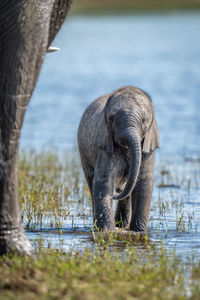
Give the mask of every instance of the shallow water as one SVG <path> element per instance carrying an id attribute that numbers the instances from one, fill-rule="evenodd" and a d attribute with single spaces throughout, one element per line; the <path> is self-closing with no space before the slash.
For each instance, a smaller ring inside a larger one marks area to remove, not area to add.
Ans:
<path id="1" fill-rule="evenodd" d="M 151 245 L 158 245 L 163 244 L 169 250 L 169 254 L 173 250 L 184 259 L 195 257 L 196 259 L 200 258 L 200 248 L 199 250 L 200 239 L 200 161 L 189 161 L 178 164 L 173 160 L 169 166 L 165 165 L 163 170 L 163 162 L 157 160 L 155 171 L 155 183 L 148 225 L 148 237 Z M 65 251 L 72 250 L 82 250 L 86 247 L 95 247 L 94 243 L 91 239 L 92 219 L 91 202 L 86 197 L 82 202 L 76 201 L 69 202 L 70 213 L 64 222 L 62 219 L 62 227 L 58 228 L 55 223 L 50 229 L 50 223 L 48 219 L 43 219 L 43 224 L 42 231 L 39 227 L 35 232 L 27 232 L 31 240 L 37 241 L 35 245 L 38 246 L 38 240 L 43 239 L 44 246 L 57 247 Z M 119 251 L 123 251 L 127 246 L 127 241 L 121 241 L 111 247 L 117 247 Z M 145 249 L 145 244 L 137 242 L 132 245 L 140 249 Z M 37 224 L 33 224 L 33 228 L 37 229 Z"/>
<path id="2" fill-rule="evenodd" d="M 195 257 L 200 257 L 200 164 L 198 160 L 199 154 L 200 120 L 199 116 L 200 108 L 200 39 L 198 38 L 200 30 L 200 13 L 175 13 L 173 14 L 100 17 L 72 17 L 67 20 L 53 45 L 62 48 L 59 52 L 46 55 L 44 65 L 37 86 L 26 115 L 21 140 L 21 148 L 26 150 L 33 149 L 38 151 L 55 148 L 59 151 L 71 151 L 76 144 L 76 134 L 79 121 L 83 112 L 89 103 L 98 96 L 116 89 L 124 85 L 134 85 L 142 88 L 150 94 L 155 106 L 161 141 L 161 148 L 157 153 L 157 162 L 155 170 L 155 186 L 149 220 L 149 235 L 153 244 L 162 241 L 168 249 L 176 249 L 177 253 L 184 256 L 195 253 Z M 67 251 L 70 247 L 79 249 L 94 246 L 89 237 L 89 232 L 92 225 L 91 210 L 91 204 L 88 203 L 87 213 L 84 217 L 80 212 L 82 208 L 77 204 L 71 203 L 72 212 L 63 228 L 68 230 L 76 228 L 78 230 L 85 228 L 86 234 L 59 234 L 45 232 L 37 233 L 28 232 L 29 237 L 33 240 L 38 239 L 42 235 L 47 246 L 49 239 L 53 246 L 60 246 Z M 172 187 L 157 188 L 163 181 Z M 167 165 L 168 174 L 161 175 L 162 171 Z"/>

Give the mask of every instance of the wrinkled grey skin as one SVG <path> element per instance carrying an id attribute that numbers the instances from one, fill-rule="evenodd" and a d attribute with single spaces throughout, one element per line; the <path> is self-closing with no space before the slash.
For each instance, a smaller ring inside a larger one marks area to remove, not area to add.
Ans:
<path id="1" fill-rule="evenodd" d="M 79 126 L 78 135 L 78 142 L 82 165 L 89 188 L 92 196 L 93 204 L 93 218 L 97 227 L 102 230 L 115 230 L 115 224 L 120 227 L 130 227 L 130 230 L 137 231 L 145 231 L 147 223 L 153 187 L 153 175 L 154 153 L 155 149 L 159 147 L 159 136 L 152 102 L 149 96 L 141 90 L 134 87 L 128 86 L 119 89 L 113 93 L 100 97 L 89 106 L 84 113 Z M 115 216 L 113 215 L 112 206 L 112 199 L 118 200 L 118 204 Z"/>
<path id="2" fill-rule="evenodd" d="M 63 22 L 71 4 L 72 0 L 1 0 L 0 3 L 0 254 L 4 254 L 14 250 L 22 254 L 32 254 L 32 247 L 24 232 L 23 227 L 20 222 L 17 187 L 17 159 L 20 134 L 25 112 L 36 83 L 45 54 L 48 48 Z"/>

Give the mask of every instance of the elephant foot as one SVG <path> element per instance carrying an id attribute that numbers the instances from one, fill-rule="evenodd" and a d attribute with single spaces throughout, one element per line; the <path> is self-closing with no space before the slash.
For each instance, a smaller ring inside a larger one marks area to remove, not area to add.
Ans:
<path id="1" fill-rule="evenodd" d="M 116 227 L 121 228 L 128 229 L 129 227 L 131 216 L 131 201 L 130 197 L 127 198 L 121 201 L 118 201 L 117 207 L 115 215 L 115 219 Z"/>
<path id="2" fill-rule="evenodd" d="M 8 230 L 4 229 L 5 230 L 0 230 L 0 255 L 11 253 L 16 253 L 22 255 L 32 255 L 33 253 L 33 249 L 30 242 L 25 233 L 22 225 L 21 225 L 17 228 Z"/>
<path id="3" fill-rule="evenodd" d="M 143 232 L 143 234 L 146 230 L 146 218 L 142 217 L 137 217 L 137 218 L 132 221 L 131 220 L 130 226 L 130 230 L 136 232 Z"/>
<path id="4" fill-rule="evenodd" d="M 129 223 L 127 219 L 122 220 L 124 219 L 116 219 L 118 218 L 115 219 L 116 225 L 117 228 L 121 228 L 128 229 L 129 227 Z"/>
<path id="5" fill-rule="evenodd" d="M 102 220 L 96 220 L 94 227 L 95 231 L 100 231 L 107 232 L 115 230 L 115 224 L 113 219 L 113 223 L 112 221 L 104 220 L 100 219 Z"/>
<path id="6" fill-rule="evenodd" d="M 100 208 L 97 213 L 94 216 L 94 230 L 97 231 L 106 231 L 115 230 L 115 223 L 113 213 L 111 209 L 107 207 L 103 207 L 100 211 Z"/>
<path id="7" fill-rule="evenodd" d="M 95 231 L 100 231 L 104 232 L 115 231 L 115 226 L 114 224 L 110 225 L 112 224 L 97 224 L 95 227 Z"/>

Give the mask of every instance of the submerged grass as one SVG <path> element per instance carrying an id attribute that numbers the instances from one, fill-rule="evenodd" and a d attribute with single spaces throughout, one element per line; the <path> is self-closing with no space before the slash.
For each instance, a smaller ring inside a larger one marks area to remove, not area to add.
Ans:
<path id="1" fill-rule="evenodd" d="M 26 229 L 29 230 L 48 228 L 52 228 L 61 229 L 64 223 L 68 223 L 72 228 L 76 228 L 75 215 L 81 215 L 84 219 L 84 214 L 89 214 L 90 205 L 88 203 L 90 198 L 88 188 L 83 178 L 77 153 L 62 156 L 61 158 L 53 152 L 37 154 L 33 152 L 28 153 L 22 153 L 19 159 L 19 200 L 21 211 L 22 220 L 25 224 Z"/>
<path id="2" fill-rule="evenodd" d="M 89 191 L 82 172 L 80 163 L 77 152 L 75 150 L 73 153 L 60 155 L 53 152 L 46 152 L 38 154 L 32 152 L 26 153 L 22 153 L 19 158 L 19 199 L 21 210 L 21 216 L 27 230 L 39 230 L 47 228 L 55 229 L 59 230 L 69 228 L 74 231 L 78 228 L 88 227 L 92 226 L 92 206 Z M 200 229 L 200 214 L 194 214 L 194 208 L 200 196 L 200 162 L 199 158 L 187 158 L 178 163 L 173 159 L 169 162 L 158 160 L 155 167 L 155 185 L 150 214 L 149 223 L 151 228 L 164 229 L 166 233 L 172 226 L 178 232 L 188 232 L 192 230 L 196 232 Z"/>

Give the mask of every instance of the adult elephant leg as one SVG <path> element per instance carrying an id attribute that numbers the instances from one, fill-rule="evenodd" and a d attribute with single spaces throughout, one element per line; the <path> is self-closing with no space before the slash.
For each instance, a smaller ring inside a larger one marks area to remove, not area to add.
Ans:
<path id="1" fill-rule="evenodd" d="M 48 44 L 48 36 L 51 13 L 53 5 L 53 0 L 36 1 L 34 0 L 26 1 L 20 0 L 18 1 L 11 0 L 7 1 L 1 1 L 0 6 L 0 255 L 14 250 L 20 253 L 31 254 L 32 248 L 24 232 L 23 227 L 20 222 L 17 187 L 17 162 L 19 139 L 25 112 L 36 82 L 40 69 Z"/>
<path id="2" fill-rule="evenodd" d="M 151 201 L 153 188 L 153 173 L 154 157 L 154 153 L 144 154 L 143 153 L 141 165 L 140 172 L 137 183 L 132 193 L 132 216 L 130 226 L 130 230 L 137 231 L 145 231 L 146 229 L 148 218 Z"/>
<path id="3" fill-rule="evenodd" d="M 96 164 L 93 182 L 93 206 L 94 208 L 93 217 L 95 225 L 98 229 L 107 231 L 108 230 L 114 230 L 115 226 L 114 215 L 112 209 L 112 197 L 114 189 L 114 171 L 111 158 L 109 159 L 107 155 L 102 151 L 102 153 L 98 159 Z"/>
<path id="4" fill-rule="evenodd" d="M 117 207 L 115 215 L 115 218 L 116 226 L 121 228 L 128 227 L 130 222 L 131 216 L 131 196 L 130 196 L 126 198 L 126 199 L 118 201 Z"/>

